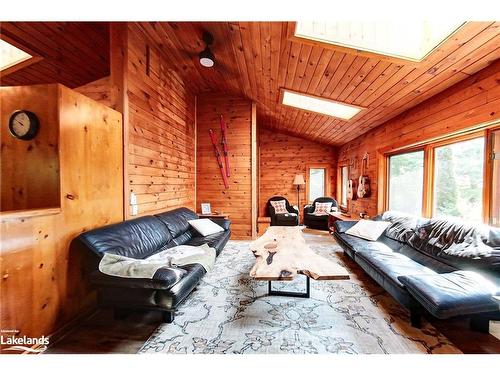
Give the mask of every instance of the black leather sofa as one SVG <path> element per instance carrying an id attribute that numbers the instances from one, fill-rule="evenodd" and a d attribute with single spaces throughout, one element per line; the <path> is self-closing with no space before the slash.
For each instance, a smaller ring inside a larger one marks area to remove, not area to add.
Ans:
<path id="1" fill-rule="evenodd" d="M 188 220 L 197 219 L 199 215 L 186 208 L 181 208 L 151 216 L 145 216 L 81 233 L 72 243 L 73 251 L 89 251 L 94 255 L 95 263 L 95 270 L 91 275 L 91 282 L 98 288 L 98 302 L 100 307 L 112 307 L 118 315 L 123 315 L 124 310 L 134 309 L 145 310 L 162 310 L 165 322 L 172 322 L 175 310 L 196 286 L 206 272 L 200 264 L 191 264 L 176 268 L 161 268 L 154 274 L 152 279 L 134 278 L 125 278 L 106 275 L 98 270 L 98 264 L 104 253 L 112 253 L 138 259 L 143 259 L 161 251 L 183 244 L 197 246 L 205 243 L 214 248 L 218 256 L 229 239 L 231 234 L 229 221 L 222 219 L 212 219 L 226 230 L 209 236 L 203 237 L 190 227 Z"/>
<path id="2" fill-rule="evenodd" d="M 357 222 L 350 221 L 336 221 L 334 236 L 346 254 L 350 257 L 379 284 L 400 303 L 410 310 L 411 321 L 413 326 L 419 327 L 421 314 L 426 311 L 440 319 L 445 319 L 460 316 L 471 318 L 471 329 L 488 332 L 489 320 L 500 320 L 499 305 L 491 297 L 500 293 L 500 228 L 481 226 L 474 226 L 462 223 L 436 219 L 417 218 L 389 211 L 373 219 L 388 221 L 392 223 L 377 241 L 369 241 L 344 233 Z"/>
<path id="3" fill-rule="evenodd" d="M 290 205 L 289 201 L 285 198 L 281 196 L 272 196 L 268 201 L 266 207 L 266 212 L 267 216 L 271 218 L 271 226 L 297 226 L 299 223 L 299 211 L 294 207 Z M 270 201 L 279 201 L 284 199 L 288 213 L 289 214 L 276 214 L 275 210 Z"/>
<path id="4" fill-rule="evenodd" d="M 308 227 L 314 229 L 324 230 L 328 230 L 328 215 L 319 216 L 311 214 L 315 211 L 315 203 L 323 203 L 332 202 L 332 207 L 338 207 L 338 204 L 336 200 L 330 197 L 321 197 L 316 199 L 313 203 L 304 207 L 304 218 L 303 216 L 304 224 Z"/>

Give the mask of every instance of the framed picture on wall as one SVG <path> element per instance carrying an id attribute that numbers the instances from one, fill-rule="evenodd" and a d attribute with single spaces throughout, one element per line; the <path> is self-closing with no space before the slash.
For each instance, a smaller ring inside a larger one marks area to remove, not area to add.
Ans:
<path id="1" fill-rule="evenodd" d="M 211 214 L 211 207 L 210 203 L 202 203 L 201 206 L 201 213 L 204 215 Z"/>

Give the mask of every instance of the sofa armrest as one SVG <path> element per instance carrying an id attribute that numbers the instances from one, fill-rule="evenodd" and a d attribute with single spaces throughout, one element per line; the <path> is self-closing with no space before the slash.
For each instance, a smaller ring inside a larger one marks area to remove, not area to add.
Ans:
<path id="1" fill-rule="evenodd" d="M 189 272 L 181 268 L 173 268 L 165 267 L 157 270 L 153 276 L 153 278 L 131 278 L 107 275 L 98 270 L 94 271 L 91 275 L 91 283 L 98 286 L 120 288 L 147 289 L 168 290 L 185 276 Z"/>
<path id="2" fill-rule="evenodd" d="M 211 218 L 210 220 L 222 227 L 225 230 L 229 230 L 230 228 L 231 221 L 223 218 Z"/>
<path id="3" fill-rule="evenodd" d="M 338 220 L 334 222 L 335 231 L 338 233 L 344 233 L 351 228 L 358 222 L 356 221 L 342 221 Z"/>
<path id="4" fill-rule="evenodd" d="M 297 215 L 299 214 L 299 210 L 297 206 L 295 204 L 294 206 L 290 206 L 289 211 L 289 212 L 294 213 L 298 214 Z"/>

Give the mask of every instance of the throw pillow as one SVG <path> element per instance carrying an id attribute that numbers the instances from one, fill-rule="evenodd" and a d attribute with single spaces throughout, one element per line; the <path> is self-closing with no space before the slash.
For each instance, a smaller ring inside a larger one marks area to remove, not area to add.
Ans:
<path id="1" fill-rule="evenodd" d="M 284 200 L 280 200 L 278 201 L 272 201 L 270 202 L 274 209 L 276 214 L 284 214 L 288 213 L 288 211 L 286 207 L 286 201 Z"/>
<path id="2" fill-rule="evenodd" d="M 344 233 L 354 236 L 371 241 L 375 241 L 378 239 L 391 223 L 386 221 L 378 221 L 366 220 L 362 219 L 352 227 Z"/>
<path id="3" fill-rule="evenodd" d="M 327 202 L 321 203 L 317 202 L 316 204 L 315 202 L 315 211 L 312 213 L 315 215 L 325 215 L 329 213 L 333 204 L 332 202 Z"/>
<path id="4" fill-rule="evenodd" d="M 211 220 L 209 219 L 198 219 L 194 220 L 189 220 L 188 223 L 199 233 L 203 236 L 206 236 L 220 232 L 222 232 L 225 230 L 223 228 Z"/>

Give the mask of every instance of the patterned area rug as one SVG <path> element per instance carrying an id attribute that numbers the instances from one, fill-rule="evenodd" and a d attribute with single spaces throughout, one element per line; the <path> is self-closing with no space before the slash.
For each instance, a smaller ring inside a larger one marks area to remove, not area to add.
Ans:
<path id="1" fill-rule="evenodd" d="M 358 354 L 395 353 L 459 353 L 461 352 L 431 325 L 423 322 L 422 330 L 410 327 L 408 313 L 354 263 L 343 254 L 341 249 L 335 242 L 310 244 L 314 251 L 347 267 L 351 275 L 351 280 L 335 281 L 311 281 L 311 299 L 267 295 L 267 282 L 252 280 L 248 274 L 254 263 L 254 258 L 248 246 L 249 241 L 230 241 L 217 259 L 214 269 L 205 276 L 197 288 L 186 300 L 178 311 L 173 323 L 160 325 L 139 351 L 139 353 L 226 353 L 230 354 L 263 353 L 313 354 L 320 353 Z M 273 288 L 299 291 L 305 287 L 305 280 L 302 275 L 292 282 L 273 283 Z"/>

